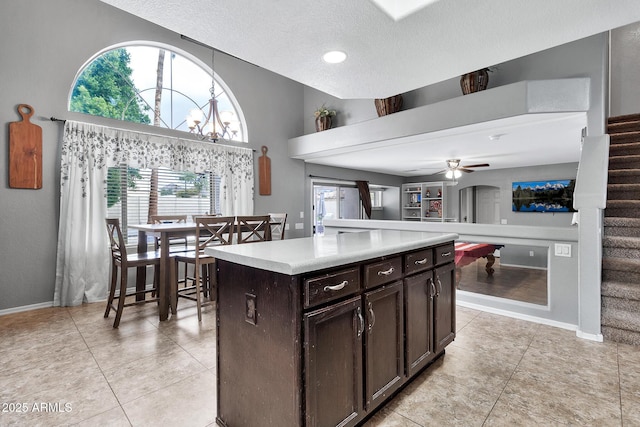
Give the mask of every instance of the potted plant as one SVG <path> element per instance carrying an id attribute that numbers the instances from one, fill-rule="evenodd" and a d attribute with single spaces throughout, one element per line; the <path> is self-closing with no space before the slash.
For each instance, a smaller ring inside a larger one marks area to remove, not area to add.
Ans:
<path id="1" fill-rule="evenodd" d="M 317 132 L 326 130 L 332 128 L 332 117 L 336 115 L 336 111 L 326 108 L 324 104 L 314 112 L 315 120 L 315 126 Z"/>

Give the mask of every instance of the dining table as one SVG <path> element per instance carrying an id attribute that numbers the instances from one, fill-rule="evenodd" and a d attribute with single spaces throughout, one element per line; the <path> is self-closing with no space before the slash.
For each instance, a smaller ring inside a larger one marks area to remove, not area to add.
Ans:
<path id="1" fill-rule="evenodd" d="M 193 222 L 188 222 L 184 223 L 137 224 L 127 226 L 129 228 L 138 230 L 138 243 L 137 247 L 138 253 L 143 253 L 148 251 L 148 245 L 147 238 L 150 236 L 160 239 L 160 261 L 158 287 L 159 311 L 159 317 L 160 321 L 167 320 L 169 315 L 169 309 L 174 315 L 176 310 L 175 304 L 171 294 L 173 288 L 172 283 L 170 263 L 171 259 L 169 247 L 170 239 L 195 236 L 197 225 Z M 146 273 L 145 266 L 137 269 L 136 284 L 136 290 L 144 289 L 146 285 Z M 145 298 L 142 294 L 139 298 Z"/>
<path id="2" fill-rule="evenodd" d="M 128 228 L 134 229 L 138 231 L 138 242 L 137 249 L 138 253 L 144 253 L 148 251 L 148 237 L 160 238 L 160 259 L 158 288 L 159 310 L 159 320 L 163 321 L 168 319 L 170 309 L 172 314 L 176 314 L 177 304 L 177 297 L 173 294 L 174 288 L 172 281 L 176 279 L 171 277 L 171 265 L 170 240 L 177 238 L 196 237 L 197 224 L 193 222 L 169 223 L 141 224 L 128 225 Z M 146 267 L 138 267 L 136 274 L 136 291 L 144 290 L 146 286 Z M 247 223 L 240 226 L 243 232 L 252 232 L 253 228 L 249 226 L 254 222 L 247 217 L 243 217 L 247 219 Z M 144 299 L 144 294 L 140 294 L 136 298 L 140 300 Z M 237 237 L 234 235 L 233 242 L 237 244 Z M 235 233 L 239 226 L 236 222 L 235 227 Z M 272 240 L 269 235 L 268 240 Z"/>

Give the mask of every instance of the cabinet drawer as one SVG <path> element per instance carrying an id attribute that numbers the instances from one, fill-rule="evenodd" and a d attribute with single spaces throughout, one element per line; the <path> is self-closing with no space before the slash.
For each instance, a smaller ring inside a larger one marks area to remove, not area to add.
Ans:
<path id="1" fill-rule="evenodd" d="M 452 261 L 454 261 L 455 257 L 455 249 L 453 244 L 449 244 L 441 246 L 434 248 L 435 254 L 435 265 L 440 265 Z"/>
<path id="2" fill-rule="evenodd" d="M 370 288 L 402 278 L 402 258 L 399 256 L 394 258 L 366 265 L 364 268 L 364 276 L 365 288 Z"/>
<path id="3" fill-rule="evenodd" d="M 405 274 L 408 275 L 422 271 L 428 269 L 433 266 L 433 249 L 426 249 L 419 251 L 413 252 L 405 255 Z"/>
<path id="4" fill-rule="evenodd" d="M 304 306 L 307 308 L 321 304 L 356 292 L 360 289 L 359 268 L 354 268 L 333 272 L 320 276 L 305 279 L 304 284 Z"/>

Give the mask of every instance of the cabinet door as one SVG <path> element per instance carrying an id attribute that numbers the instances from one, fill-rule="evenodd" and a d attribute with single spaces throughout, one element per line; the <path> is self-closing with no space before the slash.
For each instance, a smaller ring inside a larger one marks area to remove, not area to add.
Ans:
<path id="1" fill-rule="evenodd" d="M 392 393 L 402 384 L 404 376 L 404 350 L 403 289 L 401 280 L 366 293 L 363 302 L 366 322 L 365 343 L 366 401 L 365 409 L 369 410 L 377 405 Z"/>
<path id="2" fill-rule="evenodd" d="M 435 269 L 435 275 L 436 295 L 434 299 L 434 313 L 435 349 L 435 353 L 438 354 L 443 350 L 445 346 L 452 342 L 455 337 L 456 326 L 455 311 L 455 274 L 454 263 L 450 263 Z"/>
<path id="3" fill-rule="evenodd" d="M 433 351 L 432 315 L 433 299 L 436 292 L 433 280 L 433 270 L 408 277 L 404 280 L 406 328 L 405 346 L 407 376 L 410 377 L 429 363 L 435 355 Z"/>
<path id="4" fill-rule="evenodd" d="M 360 296 L 304 315 L 305 345 L 305 382 L 306 426 L 350 426 L 356 423 L 363 411 L 362 336 L 365 330 L 365 325 Z"/>

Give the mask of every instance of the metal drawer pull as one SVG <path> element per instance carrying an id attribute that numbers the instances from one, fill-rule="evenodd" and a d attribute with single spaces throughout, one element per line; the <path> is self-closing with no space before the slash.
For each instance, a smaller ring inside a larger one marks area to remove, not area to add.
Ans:
<path id="1" fill-rule="evenodd" d="M 445 252 L 441 254 L 441 257 L 447 257 L 451 255 L 451 252 L 449 251 L 447 252 Z"/>
<path id="2" fill-rule="evenodd" d="M 337 291 L 341 290 L 350 283 L 346 280 L 336 285 L 331 286 L 327 285 L 322 289 L 326 292 L 333 291 Z"/>
<path id="3" fill-rule="evenodd" d="M 432 300 L 434 300 L 433 299 L 437 292 L 436 293 L 436 288 L 434 283 L 432 279 L 428 277 L 427 282 L 429 285 L 430 292 L 429 295 L 429 299 Z"/>
<path id="4" fill-rule="evenodd" d="M 439 296 L 442 291 L 442 284 L 440 280 L 439 276 L 436 276 L 436 279 L 439 289 L 436 293 L 436 297 L 440 297 Z"/>
<path id="5" fill-rule="evenodd" d="M 363 317 L 361 313 L 361 308 L 358 306 L 356 310 L 356 314 L 359 321 L 359 326 L 357 332 L 357 337 L 359 338 L 362 334 L 364 331 L 364 321 Z"/>
<path id="6" fill-rule="evenodd" d="M 387 276 L 393 273 L 395 268 L 391 267 L 387 270 L 385 271 L 378 271 L 377 275 L 379 276 L 383 275 Z"/>
<path id="7" fill-rule="evenodd" d="M 427 263 L 427 258 L 423 258 L 422 260 L 418 260 L 414 261 L 414 264 L 417 265 L 422 265 Z"/>

